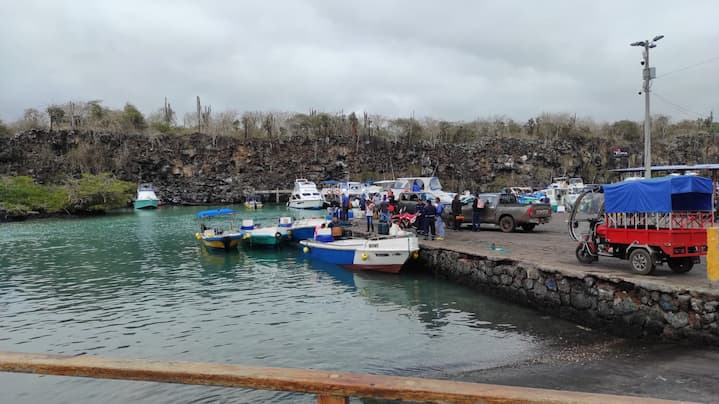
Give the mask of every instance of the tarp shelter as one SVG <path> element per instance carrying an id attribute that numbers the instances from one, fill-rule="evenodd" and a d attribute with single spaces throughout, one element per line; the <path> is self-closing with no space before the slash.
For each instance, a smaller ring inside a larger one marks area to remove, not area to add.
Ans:
<path id="1" fill-rule="evenodd" d="M 658 178 L 638 180 L 606 185 L 604 186 L 605 212 L 610 213 L 666 213 L 680 211 L 712 211 L 712 181 L 707 178 L 696 176 L 667 176 Z"/>

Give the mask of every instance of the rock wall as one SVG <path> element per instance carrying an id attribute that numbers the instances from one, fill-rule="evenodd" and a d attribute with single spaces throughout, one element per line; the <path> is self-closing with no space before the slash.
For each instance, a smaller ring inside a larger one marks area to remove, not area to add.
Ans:
<path id="1" fill-rule="evenodd" d="M 306 178 L 316 181 L 331 179 L 383 179 L 404 176 L 439 176 L 446 190 L 461 191 L 466 189 L 488 191 L 507 186 L 540 186 L 548 184 L 553 175 L 582 176 L 586 182 L 603 182 L 611 179 L 608 169 L 641 164 L 640 147 L 620 145 L 633 152 L 628 158 L 613 158 L 610 149 L 616 145 L 602 138 L 573 135 L 549 139 L 532 138 L 520 139 L 491 135 L 469 144 L 445 144 L 393 142 L 385 138 L 369 137 L 358 139 L 341 136 L 329 136 L 321 138 L 291 137 L 269 140 L 246 139 L 201 134 L 157 136 L 68 131 L 43 131 L 35 130 L 0 138 L 0 175 L 28 175 L 43 183 L 60 182 L 65 178 L 83 173 L 110 172 L 122 180 L 154 182 L 164 202 L 179 204 L 192 203 L 228 203 L 241 201 L 244 195 L 254 189 L 291 189 L 294 178 Z M 653 159 L 656 164 L 715 162 L 719 148 L 713 136 L 699 135 L 685 138 L 676 138 L 667 144 L 656 142 Z"/>
<path id="2" fill-rule="evenodd" d="M 573 321 L 591 328 L 604 330 L 619 336 L 657 338 L 675 341 L 689 340 L 719 346 L 719 291 L 692 291 L 649 283 L 629 282 L 624 280 L 596 275 L 586 275 L 580 271 L 570 272 L 543 268 L 530 263 L 503 258 L 494 258 L 457 252 L 440 248 L 424 248 L 419 252 L 423 267 L 430 268 L 438 276 L 494 294 L 508 300 L 535 308 L 543 312 Z"/>

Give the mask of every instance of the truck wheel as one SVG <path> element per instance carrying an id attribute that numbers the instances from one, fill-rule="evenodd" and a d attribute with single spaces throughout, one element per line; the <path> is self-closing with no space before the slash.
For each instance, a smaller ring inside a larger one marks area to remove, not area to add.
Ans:
<path id="1" fill-rule="evenodd" d="M 590 254 L 587 247 L 583 244 L 579 244 L 575 250 L 575 254 L 579 262 L 586 265 L 593 263 L 595 261 L 595 257 Z"/>
<path id="2" fill-rule="evenodd" d="M 668 259 L 668 265 L 673 272 L 678 273 L 684 273 L 689 272 L 693 268 L 694 264 L 692 258 L 684 257 L 682 258 L 672 258 Z"/>
<path id="3" fill-rule="evenodd" d="M 649 275 L 654 271 L 655 267 L 655 263 L 653 258 L 649 252 L 641 248 L 637 248 L 630 253 L 629 260 L 633 271 L 639 274 L 644 275 Z"/>
<path id="4" fill-rule="evenodd" d="M 500 217 L 499 225 L 502 232 L 508 233 L 513 232 L 516 226 L 515 221 L 512 216 L 507 215 Z"/>
<path id="5" fill-rule="evenodd" d="M 532 232 L 536 226 L 536 224 L 532 223 L 521 224 L 522 229 L 526 232 Z"/>

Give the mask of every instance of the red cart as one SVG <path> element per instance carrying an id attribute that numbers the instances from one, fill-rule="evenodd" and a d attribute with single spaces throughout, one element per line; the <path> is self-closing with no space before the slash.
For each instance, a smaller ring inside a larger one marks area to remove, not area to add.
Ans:
<path id="1" fill-rule="evenodd" d="M 607 185 L 593 191 L 583 193 L 577 200 L 569 220 L 570 236 L 578 242 L 576 257 L 582 264 L 590 264 L 605 256 L 629 260 L 634 272 L 645 275 L 651 274 L 658 264 L 666 262 L 675 273 L 689 272 L 707 251 L 706 229 L 714 224 L 712 183 L 711 179 L 695 176 L 669 176 L 655 179 L 646 179 Z"/>

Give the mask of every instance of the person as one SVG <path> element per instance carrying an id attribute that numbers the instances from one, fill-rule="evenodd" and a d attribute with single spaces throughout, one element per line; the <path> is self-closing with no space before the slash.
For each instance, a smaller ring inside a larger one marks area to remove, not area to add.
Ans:
<path id="1" fill-rule="evenodd" d="M 348 221 L 349 204 L 350 203 L 349 196 L 346 192 L 342 194 L 341 203 L 341 220 L 343 221 Z"/>
<path id="2" fill-rule="evenodd" d="M 417 224 L 418 234 L 426 234 L 425 229 L 425 224 L 424 205 L 424 201 L 420 199 L 417 203 L 415 213 L 417 216 L 415 220 Z"/>
<path id="3" fill-rule="evenodd" d="M 456 217 L 461 216 L 462 212 L 461 210 L 462 206 L 461 202 L 459 198 L 459 194 L 455 194 L 454 198 L 451 205 L 452 215 L 454 222 L 454 230 L 460 230 L 461 222 Z"/>
<path id="4" fill-rule="evenodd" d="M 432 201 L 428 200 L 424 207 L 422 211 L 423 221 L 425 234 L 424 235 L 426 241 L 431 233 L 431 239 L 435 241 L 436 233 L 435 221 L 436 213 L 436 207 L 432 205 Z"/>
<path id="5" fill-rule="evenodd" d="M 421 188 L 417 181 L 418 180 L 414 180 L 412 187 L 412 192 L 420 192 L 421 190 Z"/>
<path id="6" fill-rule="evenodd" d="M 366 209 L 367 200 L 365 194 L 362 194 L 361 198 L 359 202 L 359 209 L 363 211 L 367 210 Z"/>
<path id="7" fill-rule="evenodd" d="M 337 216 L 335 216 L 331 219 L 333 220 L 326 226 L 330 228 L 336 227 L 339 227 L 340 225 L 339 220 Z"/>
<path id="8" fill-rule="evenodd" d="M 389 222 L 390 217 L 389 216 L 389 203 L 386 196 L 383 196 L 383 199 L 379 206 L 380 216 L 380 221 L 383 222 Z"/>
<path id="9" fill-rule="evenodd" d="M 327 227 L 326 223 L 321 223 L 316 226 L 314 232 L 314 238 L 316 239 L 318 235 L 320 229 L 326 228 Z"/>
<path id="10" fill-rule="evenodd" d="M 373 199 L 369 199 L 365 206 L 366 210 L 365 210 L 367 225 L 367 232 L 374 232 L 373 215 L 375 206 L 372 200 Z"/>
<path id="11" fill-rule="evenodd" d="M 473 210 L 472 221 L 472 225 L 473 231 L 480 231 L 481 213 L 484 206 L 484 202 L 479 196 L 476 191 L 474 194 Z"/>
<path id="12" fill-rule="evenodd" d="M 439 197 L 435 198 L 436 208 L 436 220 L 437 240 L 444 240 L 445 233 L 444 229 L 444 225 L 442 217 L 442 212 L 443 214 L 444 207 Z"/>

